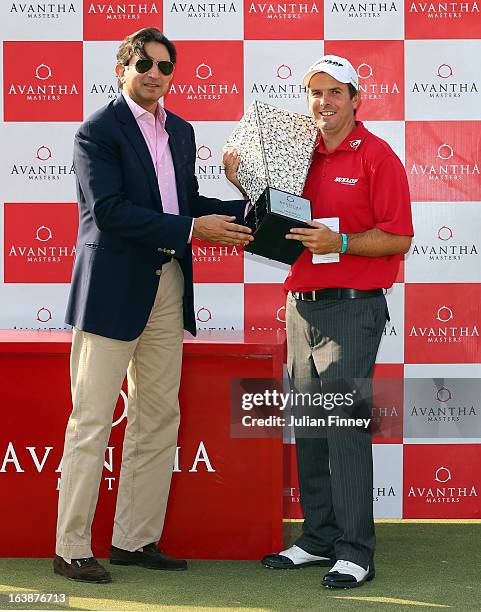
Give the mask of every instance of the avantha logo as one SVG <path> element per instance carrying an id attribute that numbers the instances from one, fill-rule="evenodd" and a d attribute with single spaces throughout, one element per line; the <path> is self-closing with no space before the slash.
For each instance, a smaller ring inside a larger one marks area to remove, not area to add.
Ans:
<path id="1" fill-rule="evenodd" d="M 46 242 L 52 239 L 54 237 L 50 228 L 46 226 L 41 226 L 37 229 L 36 234 L 36 239 L 41 242 Z"/>
<path id="2" fill-rule="evenodd" d="M 387 82 L 382 83 L 376 82 L 376 76 L 371 66 L 366 63 L 361 63 L 357 69 L 357 73 L 360 80 L 359 83 L 359 90 L 361 93 L 361 99 L 366 100 L 382 100 L 385 94 L 400 94 L 400 88 L 396 82 L 389 83 Z M 373 79 L 369 82 L 363 82 L 368 80 L 366 79 Z"/>
<path id="3" fill-rule="evenodd" d="M 442 261 L 460 261 L 470 256 L 478 256 L 478 247 L 473 243 L 466 243 L 458 242 L 451 228 L 447 226 L 441 226 L 436 232 L 436 237 L 439 242 L 433 241 L 432 243 L 422 244 L 415 243 L 412 247 L 411 252 L 412 256 L 421 256 L 427 261 L 433 262 Z"/>
<path id="4" fill-rule="evenodd" d="M 121 90 L 117 84 L 111 83 L 92 83 L 89 93 L 93 95 L 100 95 L 104 97 L 105 101 L 114 100 L 120 94 Z"/>
<path id="5" fill-rule="evenodd" d="M 14 163 L 11 168 L 10 173 L 11 177 L 24 177 L 30 181 L 57 181 L 65 177 L 70 176 L 75 174 L 73 164 L 70 160 L 69 163 L 50 163 L 30 164 Z M 42 162 L 47 162 L 52 159 L 53 155 L 52 148 L 42 145 L 37 149 L 32 157 Z"/>
<path id="6" fill-rule="evenodd" d="M 202 145 L 197 149 L 197 159 L 202 160 L 200 161 L 205 161 L 211 158 L 212 156 L 212 152 L 211 150 L 208 146 Z"/>
<path id="7" fill-rule="evenodd" d="M 436 21 L 439 20 L 445 20 L 460 19 L 468 14 L 479 13 L 478 2 L 413 2 L 410 4 L 409 13 L 424 14 L 429 18 Z"/>
<path id="8" fill-rule="evenodd" d="M 87 11 L 87 14 L 104 15 L 107 20 L 132 20 L 139 19 L 143 15 L 147 15 L 158 14 L 159 12 L 155 2 L 142 3 L 136 2 L 127 2 L 91 3 Z"/>
<path id="9" fill-rule="evenodd" d="M 8 95 L 13 96 L 21 95 L 28 101 L 38 101 L 43 100 L 58 101 L 62 100 L 62 96 L 74 95 L 78 96 L 79 92 L 75 83 L 66 83 L 62 84 L 56 83 L 43 84 L 23 83 L 11 83 L 8 89 Z M 34 77 L 42 81 L 46 81 L 52 79 L 52 70 L 48 65 L 40 64 L 35 70 Z"/>
<path id="10" fill-rule="evenodd" d="M 132 31 L 154 26 L 162 28 L 162 3 L 158 0 L 153 1 L 137 0 L 130 0 L 126 1 L 114 0 L 99 2 L 84 2 L 83 40 L 106 40 L 119 41 Z"/>
<path id="11" fill-rule="evenodd" d="M 385 487 L 381 487 L 377 486 L 373 487 L 373 502 L 378 502 L 385 498 L 396 497 L 396 493 L 394 487 L 392 485 Z"/>
<path id="12" fill-rule="evenodd" d="M 51 310 L 45 307 L 41 307 L 37 312 L 36 317 L 37 322 L 46 323 L 53 319 Z"/>
<path id="13" fill-rule="evenodd" d="M 460 343 L 469 338 L 479 337 L 479 333 L 476 325 L 462 325 L 456 324 L 456 318 L 453 309 L 446 305 L 442 305 L 437 311 L 432 318 L 442 324 L 429 327 L 412 326 L 409 336 L 419 338 L 425 338 L 427 343 Z M 451 325 L 442 325 L 449 323 Z"/>
<path id="14" fill-rule="evenodd" d="M 222 163 L 212 163 L 216 160 L 212 160 L 214 154 L 211 148 L 206 145 L 202 145 L 197 148 L 197 154 L 196 156 L 197 160 L 195 172 L 198 180 L 219 180 L 225 176 L 225 169 Z"/>
<path id="15" fill-rule="evenodd" d="M 184 14 L 189 18 L 198 19 L 219 18 L 223 15 L 231 13 L 237 13 L 237 8 L 233 2 L 227 3 L 191 3 L 173 2 L 170 9 L 170 14 Z"/>
<path id="16" fill-rule="evenodd" d="M 10 9 L 10 13 L 21 15 L 25 15 L 27 18 L 34 19 L 57 19 L 66 14 L 77 13 L 73 3 L 51 2 L 13 2 Z"/>
<path id="17" fill-rule="evenodd" d="M 57 481 L 57 491 L 59 487 L 62 467 L 62 448 L 51 446 L 38 447 L 33 445 L 20 447 L 11 440 L 2 451 L 0 467 L 0 480 L 2 473 L 33 473 L 42 474 L 44 470 L 59 474 Z M 187 472 L 192 473 L 202 472 L 207 473 L 215 473 L 216 469 L 209 456 L 205 443 L 200 439 L 196 450 L 195 455 L 186 457 L 182 447 L 176 447 L 173 468 L 173 473 Z M 106 485 L 106 490 L 113 490 L 112 484 L 117 478 L 111 474 L 117 471 L 116 464 L 117 458 L 122 452 L 114 446 L 108 446 L 106 451 L 103 469 L 111 476 L 103 476 L 103 481 Z"/>
<path id="18" fill-rule="evenodd" d="M 82 72 L 83 52 L 82 41 L 57 42 L 7 41 L 3 43 L 4 57 L 4 98 L 5 108 L 4 113 L 6 121 L 81 121 L 83 117 L 83 97 Z"/>
<path id="19" fill-rule="evenodd" d="M 268 2 L 250 0 L 244 3 L 244 38 L 259 40 L 318 40 L 324 38 L 324 13 L 323 4 L 319 5 L 315 0 L 308 0 L 297 2 L 287 2 L 272 0 Z M 278 78 L 290 78 L 281 72 Z"/>
<path id="20" fill-rule="evenodd" d="M 26 263 L 62 263 L 64 258 L 71 258 L 75 256 L 75 246 L 52 246 L 36 247 L 25 245 L 12 245 L 9 250 L 8 257 L 23 258 Z"/>
<path id="21" fill-rule="evenodd" d="M 446 402 L 451 401 L 452 397 L 451 391 L 445 387 L 440 387 L 436 392 L 435 397 L 437 401 L 442 402 Z"/>
<path id="22" fill-rule="evenodd" d="M 190 120 L 199 121 L 234 121 L 240 119 L 243 113 L 244 101 L 243 43 L 237 40 L 219 41 L 197 41 L 185 40 L 176 43 L 179 56 L 174 78 L 171 82 L 165 100 L 165 106 L 170 110 Z M 226 57 L 230 58 L 228 62 L 223 61 Z"/>
<path id="23" fill-rule="evenodd" d="M 452 229 L 446 226 L 443 226 L 439 228 L 437 236 L 439 240 L 445 241 L 449 240 L 453 238 L 453 234 Z"/>
<path id="24" fill-rule="evenodd" d="M 480 24 L 479 17 L 479 5 L 477 1 L 460 2 L 456 1 L 442 2 L 424 2 L 420 0 L 410 0 L 405 6 L 405 39 L 436 39 L 440 40 L 449 39 L 468 39 L 478 38 Z"/>
<path id="25" fill-rule="evenodd" d="M 476 175 L 480 176 L 480 172 L 477 160 L 470 163 L 464 163 L 468 161 L 463 155 L 456 155 L 453 146 L 444 142 L 437 149 L 435 156 L 440 162 L 421 164 L 413 163 L 410 169 L 410 175 L 426 176 L 429 180 L 436 181 L 459 181 L 468 176 Z"/>
<path id="26" fill-rule="evenodd" d="M 277 77 L 280 79 L 284 80 L 290 78 L 292 75 L 292 70 L 288 65 L 284 64 L 281 64 L 277 69 Z"/>
<path id="27" fill-rule="evenodd" d="M 196 315 L 196 320 L 202 323 L 206 323 L 212 319 L 212 315 L 211 311 L 207 308 L 206 307 L 202 307 L 197 310 Z"/>
<path id="28" fill-rule="evenodd" d="M 418 498 L 423 500 L 427 503 L 459 503 L 464 499 L 478 496 L 475 485 L 462 483 L 461 485 L 452 483 L 453 478 L 451 470 L 444 466 L 440 466 L 436 470 L 433 476 L 433 481 L 439 484 L 428 487 L 420 487 L 410 486 L 408 494 L 408 498 Z"/>
<path id="29" fill-rule="evenodd" d="M 223 257 L 236 257 L 240 254 L 236 246 L 221 246 L 206 244 L 197 244 L 192 247 L 193 263 L 204 262 L 210 262 L 221 263 Z"/>
<path id="30" fill-rule="evenodd" d="M 350 18 L 377 18 L 386 13 L 395 12 L 398 10 L 395 2 L 362 2 L 350 3 L 334 2 L 331 9 L 331 13 L 345 14 Z"/>
<path id="31" fill-rule="evenodd" d="M 274 99 L 305 99 L 307 91 L 305 86 L 297 82 L 291 83 L 287 82 L 293 75 L 292 69 L 287 64 L 283 64 L 273 68 L 272 76 L 273 80 L 269 82 L 254 82 L 251 88 L 251 94 L 254 96 L 263 96 L 265 100 Z"/>
<path id="32" fill-rule="evenodd" d="M 204 306 L 201 307 L 196 310 L 196 321 L 198 322 L 197 329 L 201 330 L 218 331 L 231 331 L 235 330 L 235 326 L 225 327 L 221 327 L 213 325 L 207 325 L 213 320 L 215 313 L 210 309 Z"/>
<path id="33" fill-rule="evenodd" d="M 248 10 L 249 14 L 256 14 L 265 15 L 269 19 L 273 20 L 286 19 L 300 19 L 302 15 L 315 14 L 319 14 L 319 9 L 315 3 L 276 3 L 251 3 Z"/>
<path id="34" fill-rule="evenodd" d="M 45 161 L 51 158 L 52 154 L 50 148 L 43 145 L 38 148 L 38 149 L 35 157 L 41 161 Z"/>
<path id="35" fill-rule="evenodd" d="M 413 405 L 410 411 L 410 416 L 420 418 L 427 423 L 459 423 L 463 421 L 468 417 L 477 417 L 477 413 L 474 404 L 464 405 L 457 405 L 454 400 L 452 392 L 447 387 L 440 387 L 434 394 L 432 404 L 429 400 Z"/>
<path id="36" fill-rule="evenodd" d="M 428 94 L 430 98 L 460 98 L 465 94 L 474 93 L 478 93 L 478 87 L 475 81 L 466 81 L 456 80 L 456 72 L 454 68 L 445 63 L 441 63 L 436 70 L 436 75 L 440 80 L 437 82 L 414 82 L 411 92 L 417 94 Z"/>
<path id="37" fill-rule="evenodd" d="M 76 251 L 75 245 L 78 221 L 78 208 L 76 204 L 42 204 L 4 203 L 5 228 L 4 249 L 5 283 L 66 283 L 70 282 L 72 266 Z"/>
<path id="38" fill-rule="evenodd" d="M 187 100 L 220 100 L 226 95 L 238 95 L 239 91 L 236 83 L 205 83 L 201 84 L 177 83 L 172 82 L 170 87 L 169 94 L 184 94 Z M 208 64 L 203 63 L 198 65 L 195 71 L 195 77 L 202 81 L 207 81 L 214 77 L 214 73 L 212 69 Z"/>

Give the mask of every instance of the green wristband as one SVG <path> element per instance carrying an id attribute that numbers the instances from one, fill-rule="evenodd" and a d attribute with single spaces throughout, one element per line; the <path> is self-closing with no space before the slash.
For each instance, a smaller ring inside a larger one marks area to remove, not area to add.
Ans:
<path id="1" fill-rule="evenodd" d="M 340 253 L 342 254 L 346 253 L 348 246 L 348 235 L 345 233 L 341 233 L 342 243 L 342 245 Z"/>

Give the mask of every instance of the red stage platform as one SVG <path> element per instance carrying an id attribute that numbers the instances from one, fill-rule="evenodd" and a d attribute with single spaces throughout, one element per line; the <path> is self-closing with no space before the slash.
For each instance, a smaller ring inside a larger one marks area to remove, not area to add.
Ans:
<path id="1" fill-rule="evenodd" d="M 230 382 L 242 378 L 281 378 L 285 352 L 284 335 L 273 332 L 201 332 L 196 339 L 186 338 L 184 344 L 184 359 L 181 390 L 181 424 L 166 524 L 161 543 L 167 553 L 190 558 L 231 559 L 255 559 L 282 546 L 282 439 L 240 439 L 230 437 Z M 65 426 L 71 409 L 69 373 L 70 332 L 34 332 L 0 331 L 0 369 L 2 380 L 2 426 L 0 432 L 0 490 L 2 494 L 0 529 L 0 557 L 46 557 L 54 555 L 54 543 L 58 484 Z M 125 401 L 120 397 L 114 416 L 114 425 L 106 456 L 97 513 L 93 528 L 93 550 L 98 557 L 106 556 L 110 542 L 125 420 Z"/>

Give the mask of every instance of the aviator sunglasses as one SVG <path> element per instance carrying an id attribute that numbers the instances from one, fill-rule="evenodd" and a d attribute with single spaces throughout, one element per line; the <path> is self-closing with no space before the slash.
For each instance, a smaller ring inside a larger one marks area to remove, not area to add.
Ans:
<path id="1" fill-rule="evenodd" d="M 138 73 L 146 73 L 153 67 L 154 61 L 148 57 L 144 59 L 140 59 L 133 65 Z M 164 60 L 156 62 L 157 66 L 160 72 L 165 76 L 172 74 L 174 68 L 174 64 L 171 61 Z"/>

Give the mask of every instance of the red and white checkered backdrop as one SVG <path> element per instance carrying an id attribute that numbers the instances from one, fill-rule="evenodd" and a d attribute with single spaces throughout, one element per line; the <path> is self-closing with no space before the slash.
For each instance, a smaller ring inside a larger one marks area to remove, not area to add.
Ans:
<path id="1" fill-rule="evenodd" d="M 481 18 L 477 2 L 422 2 L 417 0 L 369 2 L 322 0 L 229 0 L 214 2 L 159 0 L 59 0 L 44 2 L 1 0 L 0 9 L 3 85 L 0 133 L 0 242 L 4 253 L 0 276 L 0 329 L 65 329 L 63 319 L 74 253 L 77 218 L 72 161 L 72 140 L 77 127 L 89 114 L 118 95 L 114 69 L 118 42 L 127 34 L 147 26 L 158 26 L 178 45 L 178 63 L 165 106 L 193 123 L 197 140 L 197 174 L 202 194 L 226 198 L 238 196 L 225 178 L 220 161 L 222 145 L 253 99 L 307 113 L 305 88 L 299 84 L 305 68 L 325 52 L 347 56 L 359 73 L 362 103 L 358 116 L 372 132 L 387 140 L 405 164 L 412 192 L 415 238 L 393 288 L 386 294 L 391 314 L 378 355 L 377 377 L 408 378 L 444 379 L 444 386 L 428 385 L 423 397 L 409 397 L 378 410 L 384 418 L 398 420 L 398 431 L 375 445 L 374 509 L 377 517 L 481 517 L 481 439 L 465 437 L 480 427 L 481 397 L 471 397 L 460 383 L 450 385 L 449 379 L 481 378 L 480 314 L 481 310 L 481 185 L 479 168 L 481 133 Z M 252 256 L 236 248 L 196 243 L 194 247 L 196 308 L 199 329 L 285 329 L 283 281 L 287 267 Z M 295 469 L 286 470 L 286 516 L 300 516 Z M 425 426 L 426 438 L 408 438 L 403 435 L 402 421 Z M 445 438 L 433 433 L 441 421 Z M 286 457 L 293 449 L 286 444 Z"/>

